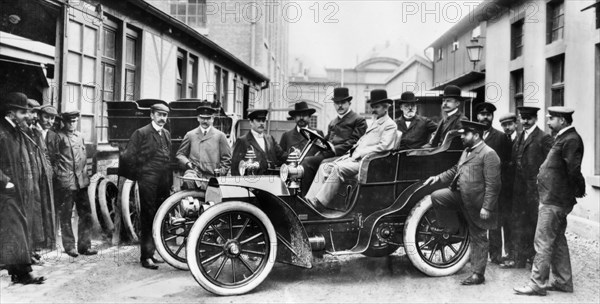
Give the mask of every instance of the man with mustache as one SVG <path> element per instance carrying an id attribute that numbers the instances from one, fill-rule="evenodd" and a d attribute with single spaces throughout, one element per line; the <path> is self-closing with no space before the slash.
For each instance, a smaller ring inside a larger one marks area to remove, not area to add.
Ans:
<path id="1" fill-rule="evenodd" d="M 455 213 L 461 211 L 468 224 L 468 233 L 472 243 L 470 259 L 472 275 L 461 281 L 461 285 L 479 285 L 485 282 L 485 274 L 489 244 L 487 236 L 487 229 L 496 229 L 497 221 L 497 201 L 501 189 L 500 174 L 500 160 L 496 152 L 485 144 L 482 137 L 486 125 L 471 121 L 462 120 L 461 138 L 465 148 L 457 165 L 439 175 L 428 178 L 423 184 L 428 185 L 440 182 L 445 183 L 450 182 L 450 187 L 434 191 L 431 195 L 431 199 L 436 216 L 430 229 L 435 234 L 445 238 L 451 237 L 458 233 L 462 234 L 467 233 L 458 229 L 458 218 Z"/>
<path id="2" fill-rule="evenodd" d="M 517 125 L 517 118 L 515 114 L 513 113 L 508 113 L 503 115 L 498 119 L 503 129 L 504 133 L 507 137 L 511 143 L 511 145 L 515 143 L 517 136 L 518 138 Z"/>
<path id="3" fill-rule="evenodd" d="M 449 85 L 444 88 L 444 92 L 442 96 L 442 109 L 445 116 L 439 123 L 434 136 L 428 146 L 435 147 L 442 145 L 447 133 L 453 130 L 462 129 L 461 120 L 468 120 L 459 109 L 461 102 L 465 99 L 461 95 L 461 89 L 457 86 L 453 85 Z M 462 146 L 460 139 L 456 138 L 454 139 L 449 149 L 456 149 L 461 150 Z"/>
<path id="4" fill-rule="evenodd" d="M 536 126 L 539 108 L 523 106 L 518 109 L 523 130 L 512 148 L 511 159 L 515 166 L 515 172 L 513 188 L 513 198 L 511 214 L 512 225 L 512 254 L 513 260 L 506 260 L 499 267 L 504 268 L 525 268 L 528 259 L 532 259 L 535 254 L 533 246 L 534 236 L 538 217 L 539 195 L 537 185 L 537 176 L 541 165 L 551 149 L 553 142 L 552 137 L 541 130 Z"/>
<path id="5" fill-rule="evenodd" d="M 402 114 L 396 121 L 397 127 L 402 133 L 400 144 L 400 150 L 413 149 L 417 149 L 421 148 L 428 143 L 431 135 L 437 128 L 437 126 L 434 122 L 427 118 L 417 114 L 418 109 L 417 104 L 419 100 L 415 98 L 414 92 L 403 92 L 400 101 L 400 107 Z"/>
<path id="6" fill-rule="evenodd" d="M 140 204 L 140 246 L 141 254 L 140 259 L 142 267 L 149 269 L 158 269 L 157 263 L 163 262 L 154 257 L 155 247 L 152 235 L 152 226 L 155 213 L 162 202 L 169 196 L 172 182 L 172 173 L 170 169 L 171 157 L 171 136 L 169 131 L 164 128 L 166 124 L 170 110 L 167 103 L 163 101 L 159 101 L 151 106 L 151 123 L 137 130 L 133 133 L 120 161 L 119 170 L 124 170 L 120 167 L 125 168 L 131 172 L 120 172 L 119 175 L 138 181 Z"/>
<path id="7" fill-rule="evenodd" d="M 244 170 L 240 170 L 240 161 L 244 160 L 249 148 L 253 149 L 256 156 L 256 160 L 260 165 L 257 175 L 264 175 L 269 173 L 269 169 L 273 169 L 285 160 L 283 151 L 279 145 L 270 134 L 265 134 L 265 127 L 268 110 L 260 109 L 254 109 L 247 115 L 250 122 L 251 130 L 246 134 L 237 139 L 233 149 L 232 157 L 231 174 L 235 176 L 244 175 Z"/>
<path id="8" fill-rule="evenodd" d="M 512 145 L 504 133 L 492 127 L 496 107 L 492 103 L 484 102 L 475 106 L 475 111 L 478 122 L 486 126 L 484 130 L 483 137 L 485 144 L 494 150 L 500 158 L 501 164 L 501 171 L 502 189 L 498 201 L 498 228 L 489 231 L 489 253 L 492 264 L 501 264 L 503 255 L 502 252 L 504 243 L 508 253 L 511 252 L 509 242 L 511 233 L 510 224 L 511 201 L 506 198 L 506 189 L 505 184 L 508 164 L 510 161 L 510 156 Z"/>
<path id="9" fill-rule="evenodd" d="M 293 129 L 286 132 L 281 136 L 280 145 L 286 158 L 289 153 L 292 152 L 293 148 L 297 149 L 301 151 L 304 148 L 308 141 L 300 132 L 301 129 L 309 129 L 309 121 L 311 117 L 316 111 L 314 108 L 309 108 L 307 103 L 304 101 L 294 104 L 294 110 L 289 111 L 288 114 L 296 120 L 296 125 Z M 311 151 L 306 156 L 312 156 L 318 151 L 316 147 L 313 147 Z M 313 130 L 323 137 L 324 137 L 322 130 Z"/>

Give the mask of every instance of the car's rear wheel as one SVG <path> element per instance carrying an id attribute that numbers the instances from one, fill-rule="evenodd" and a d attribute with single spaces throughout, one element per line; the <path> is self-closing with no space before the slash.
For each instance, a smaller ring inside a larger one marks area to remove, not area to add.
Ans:
<path id="1" fill-rule="evenodd" d="M 187 249 L 187 257 L 189 269 L 196 280 L 202 287 L 211 292 L 220 295 L 234 295 L 246 293 L 258 286 L 267 276 L 273 267 L 277 253 L 277 239 L 275 230 L 266 214 L 256 207 L 250 204 L 242 202 L 226 202 L 215 205 L 204 212 L 194 224 L 188 236 Z"/>
<path id="2" fill-rule="evenodd" d="M 139 190 L 137 182 L 127 179 L 126 179 L 122 186 L 120 193 L 121 210 L 121 214 L 125 230 L 126 230 L 130 239 L 135 242 L 139 240 L 138 236 L 140 235 L 140 203 Z"/>
<path id="3" fill-rule="evenodd" d="M 471 248 L 467 225 L 465 221 L 459 218 L 460 226 L 457 232 L 453 234 L 432 232 L 431 227 L 436 220 L 432 206 L 432 202 L 429 195 L 423 198 L 411 211 L 406 221 L 404 232 L 404 244 L 406 253 L 413 265 L 423 273 L 430 276 L 444 276 L 451 275 L 459 271 L 468 262 Z"/>
<path id="4" fill-rule="evenodd" d="M 205 191 L 192 190 L 187 191 L 181 191 L 173 194 L 162 203 L 155 216 L 153 222 L 152 233 L 156 249 L 163 259 L 170 265 L 176 268 L 184 270 L 188 270 L 185 247 L 190 229 L 198 217 L 198 213 L 194 214 L 187 212 L 181 204 L 182 200 L 195 200 L 200 204 L 204 201 Z"/>

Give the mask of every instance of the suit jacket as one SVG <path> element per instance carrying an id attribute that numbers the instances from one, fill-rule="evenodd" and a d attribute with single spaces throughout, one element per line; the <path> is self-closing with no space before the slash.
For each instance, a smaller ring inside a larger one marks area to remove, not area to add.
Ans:
<path id="1" fill-rule="evenodd" d="M 284 158 L 288 159 L 287 158 L 288 154 L 292 151 L 292 148 L 295 148 L 301 151 L 309 141 L 299 132 L 296 126 L 294 128 L 284 133 L 281 138 L 279 144 L 284 152 Z M 318 147 L 313 147 L 306 156 L 312 156 L 318 152 Z M 325 137 L 322 131 L 317 129 L 310 129 L 316 132 L 323 137 Z"/>
<path id="2" fill-rule="evenodd" d="M 48 130 L 47 134 L 46 135 L 45 143 L 47 150 L 48 158 L 51 166 L 54 173 L 57 172 L 58 149 L 58 145 L 59 139 L 57 133 L 52 130 Z"/>
<path id="3" fill-rule="evenodd" d="M 428 143 L 431 135 L 437 128 L 437 125 L 431 120 L 425 117 L 418 115 L 414 117 L 408 128 L 406 125 L 406 120 L 402 114 L 399 119 L 396 120 L 397 127 L 402 133 L 400 144 L 400 150 L 413 149 L 417 149 L 422 147 Z"/>
<path id="4" fill-rule="evenodd" d="M 214 169 L 221 168 L 221 174 L 226 174 L 231 165 L 231 149 L 227 141 L 226 135 L 212 126 L 205 136 L 200 127 L 187 132 L 176 154 L 179 164 L 186 168 L 186 164 L 189 162 L 193 163 L 205 177 L 214 177 Z"/>
<path id="5" fill-rule="evenodd" d="M 556 138 L 555 142 L 541 167 L 537 178 L 540 203 L 568 208 L 576 204 L 576 197 L 582 197 L 585 193 L 585 181 L 581 171 L 581 165 L 584 149 L 582 139 L 574 128 L 570 128 Z"/>
<path id="6" fill-rule="evenodd" d="M 264 134 L 265 146 L 266 152 L 261 148 L 250 130 L 248 133 L 237 139 L 233 149 L 231 169 L 231 174 L 235 176 L 240 176 L 239 167 L 240 161 L 244 160 L 248 147 L 252 146 L 256 154 L 256 160 L 260 165 L 258 173 L 260 175 L 268 174 L 268 162 L 271 162 L 273 166 L 278 166 L 284 161 L 283 156 L 283 151 L 270 134 Z"/>
<path id="7" fill-rule="evenodd" d="M 150 123 L 150 124 L 136 130 L 132 135 L 123 154 L 120 159 L 119 166 L 119 175 L 132 180 L 138 180 L 145 173 L 152 172 L 156 170 L 156 169 L 150 166 L 148 162 L 161 147 L 159 134 Z M 169 131 L 163 128 L 162 133 L 163 138 L 166 142 L 169 151 L 171 151 L 171 136 Z M 163 170 L 168 170 L 170 164 L 165 162 Z M 171 181 L 169 177 L 169 182 Z"/>
<path id="8" fill-rule="evenodd" d="M 357 158 L 362 158 L 368 154 L 392 150 L 395 144 L 397 127 L 393 120 L 387 115 L 386 115 L 376 120 L 367 130 L 365 134 L 361 137 L 357 143 L 351 150 L 351 156 Z"/>
<path id="9" fill-rule="evenodd" d="M 462 112 L 458 111 L 454 115 L 448 116 L 441 120 L 436 129 L 435 134 L 430 143 L 432 147 L 437 147 L 442 144 L 445 137 L 448 132 L 452 130 L 462 129 L 462 124 L 459 120 L 465 120 L 467 119 Z M 449 149 L 462 149 L 462 142 L 460 142 L 460 138 L 456 137 Z"/>
<path id="10" fill-rule="evenodd" d="M 457 178 L 464 207 L 473 222 L 479 227 L 483 229 L 496 229 L 498 218 L 498 207 L 497 202 L 501 190 L 500 171 L 500 160 L 495 151 L 484 143 L 480 143 L 468 156 L 465 148 L 457 165 L 439 175 L 438 176 L 442 182 L 449 182 Z M 487 220 L 481 219 L 480 212 L 483 207 L 492 214 Z"/>
<path id="11" fill-rule="evenodd" d="M 367 125 L 366 120 L 350 109 L 349 112 L 342 118 L 337 117 L 331 121 L 328 127 L 328 132 L 326 139 L 334 145 L 335 149 L 335 155 L 339 156 L 343 155 L 358 142 L 359 138 L 364 135 L 367 129 Z"/>
<path id="12" fill-rule="evenodd" d="M 64 189 L 76 190 L 84 188 L 88 186 L 90 182 L 87 167 L 87 158 L 84 140 L 80 132 L 76 131 L 70 134 L 66 129 L 63 129 L 58 132 L 58 139 L 57 170 L 55 173 L 55 179 L 57 187 Z"/>
<path id="13" fill-rule="evenodd" d="M 510 139 L 502 132 L 492 127 L 488 130 L 488 134 L 484 141 L 485 143 L 496 152 L 500 159 L 502 164 L 504 168 L 504 164 L 510 161 L 510 156 L 512 147 Z"/>

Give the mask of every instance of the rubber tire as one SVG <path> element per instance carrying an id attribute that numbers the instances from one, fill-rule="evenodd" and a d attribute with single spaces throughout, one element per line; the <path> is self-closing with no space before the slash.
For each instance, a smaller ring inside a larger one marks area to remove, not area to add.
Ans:
<path id="1" fill-rule="evenodd" d="M 190 196 L 198 198 L 203 202 L 205 192 L 196 190 L 183 190 L 175 193 L 166 199 L 159 208 L 153 220 L 152 234 L 156 250 L 164 260 L 164 261 L 175 268 L 183 270 L 188 270 L 189 268 L 187 262 L 182 262 L 172 257 L 163 245 L 161 231 L 163 220 L 169 210 L 176 204 L 180 203 L 181 199 Z"/>
<path id="2" fill-rule="evenodd" d="M 186 255 L 188 258 L 188 266 L 193 276 L 200 285 L 208 291 L 218 295 L 227 296 L 243 294 L 252 290 L 262 283 L 272 269 L 277 255 L 277 238 L 275 230 L 271 222 L 265 213 L 258 208 L 248 203 L 236 201 L 231 201 L 217 204 L 205 211 L 193 225 L 188 236 L 186 248 Z M 201 233 L 212 220 L 223 213 L 231 211 L 242 211 L 250 213 L 254 216 L 265 226 L 271 245 L 268 256 L 265 256 L 267 263 L 260 274 L 251 281 L 244 285 L 237 288 L 225 288 L 215 285 L 203 276 L 197 261 L 195 250 Z"/>
<path id="3" fill-rule="evenodd" d="M 130 215 L 130 193 L 133 189 L 134 192 L 134 202 L 139 208 L 140 202 L 137 183 L 134 181 L 127 179 L 124 183 L 120 194 L 121 210 L 122 220 L 125 228 L 131 240 L 135 242 L 139 242 L 139 238 L 131 220 Z"/>
<path id="4" fill-rule="evenodd" d="M 469 238 L 465 239 L 468 243 L 468 247 L 458 261 L 452 266 L 445 268 L 437 268 L 430 265 L 424 261 L 414 247 L 416 243 L 416 232 L 418 224 L 425 213 L 432 207 L 432 203 L 430 195 L 427 195 L 420 200 L 411 211 L 405 223 L 404 234 L 403 240 L 406 254 L 413 265 L 421 272 L 429 276 L 436 277 L 452 275 L 461 270 L 466 265 L 470 258 L 471 246 Z"/>
<path id="5" fill-rule="evenodd" d="M 96 172 L 90 179 L 90 183 L 87 189 L 88 198 L 90 207 L 90 211 L 92 222 L 92 231 L 96 232 L 100 232 L 102 229 L 99 221 L 98 214 L 96 207 L 96 200 L 98 199 L 97 192 L 98 188 L 98 184 L 106 178 L 101 174 Z"/>
<path id="6" fill-rule="evenodd" d="M 108 208 L 108 203 L 106 198 L 107 188 L 109 184 L 113 187 L 117 187 L 114 183 L 109 180 L 105 178 L 99 183 L 98 188 L 98 197 L 101 215 L 104 223 L 106 227 L 106 233 L 112 234 L 114 230 L 114 225 L 113 220 L 110 216 L 110 212 Z M 112 204 L 112 200 L 110 203 Z"/>

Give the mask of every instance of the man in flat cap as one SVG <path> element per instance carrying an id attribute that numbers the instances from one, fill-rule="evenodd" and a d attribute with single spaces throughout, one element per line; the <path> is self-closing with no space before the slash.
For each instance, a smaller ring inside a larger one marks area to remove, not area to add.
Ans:
<path id="1" fill-rule="evenodd" d="M 184 177 L 196 177 L 207 178 L 214 177 L 216 172 L 219 175 L 224 175 L 228 172 L 231 165 L 231 148 L 227 141 L 226 135 L 222 132 L 213 127 L 214 119 L 217 109 L 213 108 L 210 102 L 204 100 L 196 110 L 199 126 L 186 134 L 176 154 L 177 159 L 180 165 L 186 169 Z M 196 183 L 185 181 L 187 188 L 193 188 Z"/>
<path id="2" fill-rule="evenodd" d="M 503 130 L 505 134 L 509 139 L 509 140 L 511 142 L 511 146 L 515 142 L 518 136 L 517 127 L 517 116 L 513 113 L 508 113 L 501 116 L 500 115 L 499 121 Z"/>
<path id="3" fill-rule="evenodd" d="M 492 103 L 486 102 L 475 105 L 475 112 L 478 122 L 486 126 L 484 130 L 483 137 L 485 144 L 494 150 L 500 158 L 501 164 L 502 190 L 498 202 L 498 221 L 499 219 L 498 228 L 489 231 L 489 253 L 491 262 L 495 264 L 501 264 L 503 256 L 503 243 L 506 244 L 507 252 L 511 252 L 509 243 L 511 231 L 509 227 L 511 223 L 510 216 L 512 202 L 506 199 L 505 190 L 505 176 L 507 173 L 506 168 L 510 160 L 510 156 L 512 145 L 504 133 L 494 128 L 492 125 L 496 108 Z"/>
<path id="4" fill-rule="evenodd" d="M 0 211 L 0 259 L 0 263 L 7 269 L 13 283 L 28 284 L 42 284 L 46 278 L 32 276 L 31 245 L 29 235 L 30 224 L 27 217 L 27 205 L 31 203 L 31 191 L 34 185 L 30 167 L 30 160 L 25 135 L 21 127 L 27 114 L 27 98 L 25 94 L 12 92 L 2 96 L 2 117 L 0 121 L 0 151 L 2 151 L 2 161 L 0 161 Z"/>
<path id="5" fill-rule="evenodd" d="M 320 178 L 321 183 L 314 182 L 305 197 L 315 206 L 321 205 L 327 208 L 341 210 L 345 209 L 345 201 L 333 201 L 338 192 L 341 182 L 351 179 L 355 179 L 358 173 L 360 164 L 360 160 L 368 154 L 381 152 L 393 149 L 396 139 L 396 125 L 388 114 L 388 109 L 393 101 L 387 97 L 387 92 L 382 89 L 375 89 L 370 92 L 370 98 L 368 101 L 372 109 L 376 119 L 366 132 L 352 148 L 345 154 L 333 162 L 322 164 L 319 169 L 320 173 L 326 173 L 327 178 Z"/>
<path id="6" fill-rule="evenodd" d="M 536 254 L 533 262 L 530 281 L 526 286 L 513 288 L 517 294 L 526 295 L 545 295 L 547 290 L 572 293 L 574 289 L 568 244 L 565 235 L 567 224 L 567 217 L 577 202 L 576 199 L 585 196 L 585 181 L 581 171 L 581 166 L 584 150 L 582 139 L 572 125 L 574 109 L 562 107 L 549 107 L 548 112 L 548 126 L 556 135 L 554 144 L 541 167 L 537 177 L 540 201 L 538 218 L 534 241 Z M 548 284 L 551 269 L 554 280 Z"/>
<path id="7" fill-rule="evenodd" d="M 132 172 L 126 172 L 127 177 L 137 181 L 139 189 L 140 201 L 140 249 L 141 253 L 140 260 L 142 267 L 149 269 L 158 269 L 157 263 L 163 262 L 154 257 L 155 247 L 152 235 L 152 226 L 155 214 L 161 203 L 169 196 L 172 183 L 172 173 L 170 169 L 171 157 L 171 136 L 169 131 L 165 128 L 170 110 L 167 103 L 159 100 L 151 106 L 151 122 L 147 125 L 134 131 L 121 158 L 124 165 Z"/>
<path id="8" fill-rule="evenodd" d="M 461 123 L 462 140 L 465 148 L 457 165 L 439 175 L 430 177 L 425 181 L 425 185 L 434 184 L 438 182 L 446 183 L 450 182 L 450 187 L 438 190 L 431 194 L 431 198 L 436 215 L 436 220 L 430 229 L 435 233 L 452 236 L 456 234 L 465 234 L 465 231 L 460 231 L 456 212 L 462 212 L 467 221 L 468 231 L 472 246 L 470 259 L 472 275 L 461 281 L 461 285 L 476 285 L 484 283 L 489 243 L 487 236 L 487 230 L 497 228 L 497 203 L 501 188 L 500 174 L 501 168 L 500 160 L 496 152 L 484 143 L 482 136 L 486 125 L 464 120 Z"/>
<path id="9" fill-rule="evenodd" d="M 92 220 L 90 204 L 87 193 L 87 188 L 90 183 L 87 167 L 87 159 L 85 143 L 82 134 L 76 130 L 80 115 L 79 111 L 62 112 L 62 121 L 64 126 L 58 133 L 57 172 L 55 172 L 55 183 L 57 206 L 59 217 L 63 247 L 69 256 L 77 258 L 78 254 L 89 255 L 94 255 L 98 252 L 92 248 L 91 237 Z M 78 235 L 76 244 L 71 222 L 74 204 L 78 214 Z M 77 251 L 74 250 L 77 245 Z"/>
<path id="10" fill-rule="evenodd" d="M 244 160 L 248 149 L 253 149 L 256 156 L 256 160 L 260 165 L 257 174 L 262 175 L 269 174 L 269 169 L 273 169 L 284 161 L 284 153 L 280 146 L 270 134 L 265 134 L 265 127 L 268 110 L 262 109 L 253 109 L 248 115 L 251 129 L 248 133 L 238 138 L 233 149 L 231 169 L 231 174 L 235 176 L 244 175 L 240 170 L 240 161 Z"/>
<path id="11" fill-rule="evenodd" d="M 309 122 L 310 118 L 316 111 L 314 108 L 309 108 L 307 103 L 304 101 L 300 101 L 294 105 L 294 109 L 288 112 L 289 116 L 296 121 L 296 125 L 293 129 L 288 131 L 283 134 L 280 141 L 280 145 L 284 152 L 285 159 L 294 148 L 301 151 L 309 141 L 300 133 L 300 129 L 309 129 Z M 312 156 L 319 151 L 314 146 L 310 152 L 306 156 Z M 312 130 L 315 131 L 323 137 L 325 136 L 321 130 Z"/>
<path id="12" fill-rule="evenodd" d="M 443 144 L 445 138 L 447 133 L 453 130 L 457 130 L 462 128 L 461 121 L 467 119 L 460 110 L 461 102 L 465 99 L 461 95 L 461 89 L 457 86 L 449 85 L 444 88 L 444 92 L 442 96 L 442 109 L 444 113 L 444 117 L 440 122 L 430 143 L 429 146 L 433 147 L 437 147 Z M 449 149 L 462 149 L 462 146 L 459 140 L 455 139 Z"/>
<path id="13" fill-rule="evenodd" d="M 368 127 L 365 119 L 350 109 L 351 103 L 353 97 L 349 95 L 349 90 L 345 87 L 338 87 L 333 89 L 333 95 L 332 100 L 338 116 L 330 122 L 328 126 L 328 132 L 325 138 L 333 144 L 335 151 L 319 152 L 314 156 L 305 158 L 302 164 L 305 170 L 301 185 L 302 192 L 306 194 L 312 184 L 318 169 L 322 161 L 329 158 L 338 157 L 343 155 L 358 142 L 358 141 L 365 133 Z"/>
<path id="14" fill-rule="evenodd" d="M 537 176 L 541 165 L 551 148 L 553 143 L 552 137 L 536 127 L 538 107 L 523 106 L 518 109 L 523 130 L 514 144 L 511 153 L 511 160 L 515 167 L 511 219 L 513 223 L 512 234 L 512 256 L 514 260 L 505 260 L 500 268 L 525 268 L 528 259 L 532 259 L 535 254 L 533 243 L 538 214 L 539 197 L 537 185 Z"/>
<path id="15" fill-rule="evenodd" d="M 417 106 L 418 101 L 413 92 L 403 92 L 399 101 L 402 114 L 396 121 L 397 127 L 402 133 L 400 145 L 400 150 L 411 149 L 417 149 L 421 148 L 428 143 L 432 133 L 437 129 L 437 124 L 429 119 L 417 114 L 418 107 Z"/>

